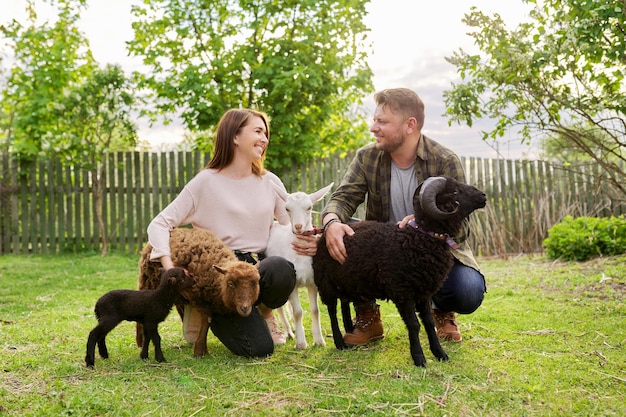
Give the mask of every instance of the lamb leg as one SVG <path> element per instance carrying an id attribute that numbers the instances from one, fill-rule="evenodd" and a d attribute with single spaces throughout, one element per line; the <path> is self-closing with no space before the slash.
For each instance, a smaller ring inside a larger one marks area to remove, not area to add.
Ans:
<path id="1" fill-rule="evenodd" d="M 342 350 L 346 349 L 349 347 L 343 339 L 343 336 L 339 327 L 337 313 L 337 300 L 333 300 L 335 301 L 327 304 L 327 308 L 330 320 L 334 343 L 337 349 Z"/>
<path id="2" fill-rule="evenodd" d="M 410 302 L 411 303 L 396 303 L 396 306 L 407 328 L 410 344 L 410 350 L 415 366 L 426 367 L 426 361 L 419 339 L 419 331 L 420 325 L 416 316 L 414 303 Z"/>
<path id="3" fill-rule="evenodd" d="M 430 349 L 434 356 L 440 361 L 448 361 L 449 357 L 442 348 L 439 338 L 436 332 L 434 321 L 430 306 L 430 300 L 417 306 L 420 318 L 425 328 L 428 337 Z"/>

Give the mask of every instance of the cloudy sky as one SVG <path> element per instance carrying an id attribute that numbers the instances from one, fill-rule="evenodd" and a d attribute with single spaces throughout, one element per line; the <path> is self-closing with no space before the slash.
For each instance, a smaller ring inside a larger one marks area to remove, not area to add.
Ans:
<path id="1" fill-rule="evenodd" d="M 426 103 L 426 119 L 424 133 L 454 150 L 461 156 L 497 157 L 516 158 L 536 154 L 537 148 L 521 145 L 514 133 L 498 141 L 497 147 L 483 142 L 480 133 L 480 129 L 491 129 L 491 124 L 487 121 L 478 123 L 471 129 L 466 126 L 448 126 L 444 113 L 443 91 L 450 88 L 451 83 L 459 80 L 452 65 L 446 62 L 444 58 L 460 48 L 470 51 L 475 51 L 470 38 L 465 33 L 469 30 L 461 21 L 472 5 L 486 13 L 498 13 L 510 26 L 514 26 L 528 15 L 529 6 L 520 0 L 449 0 L 434 2 L 415 0 L 371 0 L 366 23 L 371 29 L 370 36 L 374 51 L 369 62 L 374 74 L 375 90 L 393 87 L 407 87 L 415 90 Z M 138 68 L 141 63 L 126 56 L 124 42 L 132 38 L 130 8 L 137 0 L 89 0 L 89 8 L 83 13 L 80 26 L 89 40 L 96 60 L 102 65 L 108 63 L 119 63 L 129 71 Z M 139 135 L 154 142 L 174 142 L 182 136 L 183 128 L 177 125 L 165 127 L 160 126 L 151 128 L 141 124 Z M 1 0 L 3 4 L 0 16 L 0 24 L 14 18 L 24 21 L 26 0 Z M 372 99 L 370 95 L 366 99 L 366 108 L 373 114 Z M 46 17 L 45 9 L 38 9 L 41 17 Z"/>

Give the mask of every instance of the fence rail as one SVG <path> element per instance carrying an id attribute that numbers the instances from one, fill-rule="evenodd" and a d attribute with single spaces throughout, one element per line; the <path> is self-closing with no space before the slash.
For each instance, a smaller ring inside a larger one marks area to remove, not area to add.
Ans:
<path id="1" fill-rule="evenodd" d="M 468 182 L 484 190 L 489 198 L 487 207 L 473 215 L 471 243 L 476 253 L 483 255 L 541 251 L 541 244 L 550 227 L 566 216 L 599 216 L 622 215 L 626 210 L 624 199 L 603 178 L 596 165 L 580 165 L 568 168 L 543 161 L 461 158 L 466 170 Z M 0 253 L 54 253 L 101 249 L 101 237 L 95 213 L 95 179 L 91 172 L 64 165 L 54 158 L 19 164 L 10 154 L 0 154 Z M 199 151 L 159 153 L 139 152 L 110 153 L 104 162 L 102 215 L 109 249 L 137 253 L 147 240 L 146 228 L 151 219 L 177 195 L 185 184 L 206 164 L 206 158 Z M 338 185 L 352 156 L 345 155 L 313 161 L 309 164 L 291 167 L 277 173 L 283 180 L 288 191 L 313 191 L 333 181 Z M 363 217 L 362 206 L 356 216 Z M 326 200 L 316 208 L 321 209 Z"/>

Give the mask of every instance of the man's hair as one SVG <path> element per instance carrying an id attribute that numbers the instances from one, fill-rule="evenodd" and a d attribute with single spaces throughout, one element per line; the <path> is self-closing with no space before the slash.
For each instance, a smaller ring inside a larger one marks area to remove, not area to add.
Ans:
<path id="1" fill-rule="evenodd" d="M 425 106 L 421 99 L 413 90 L 406 88 L 395 88 L 393 89 L 386 89 L 379 92 L 375 93 L 374 97 L 377 105 L 388 106 L 392 113 L 399 113 L 406 119 L 413 117 L 416 119 L 419 130 L 421 130 L 424 124 L 425 114 L 424 110 Z"/>

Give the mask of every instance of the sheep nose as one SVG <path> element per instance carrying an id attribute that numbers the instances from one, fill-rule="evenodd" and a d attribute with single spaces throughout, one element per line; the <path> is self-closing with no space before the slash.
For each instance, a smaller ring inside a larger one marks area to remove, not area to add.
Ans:
<path id="1" fill-rule="evenodd" d="M 295 227 L 296 231 L 301 232 L 303 227 L 302 224 L 297 224 L 293 227 Z"/>

